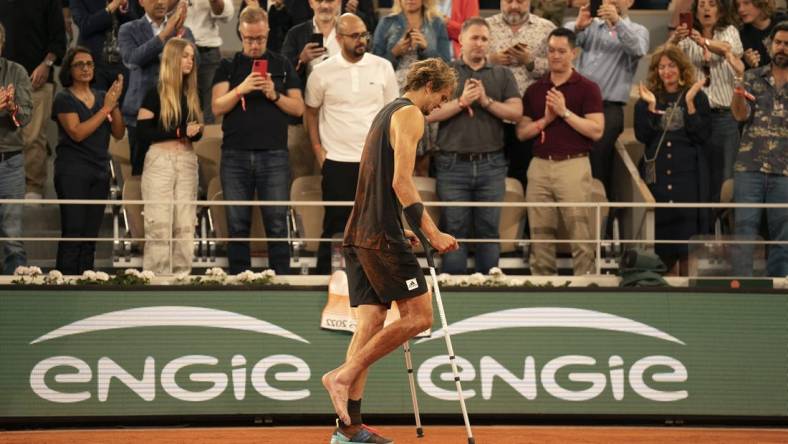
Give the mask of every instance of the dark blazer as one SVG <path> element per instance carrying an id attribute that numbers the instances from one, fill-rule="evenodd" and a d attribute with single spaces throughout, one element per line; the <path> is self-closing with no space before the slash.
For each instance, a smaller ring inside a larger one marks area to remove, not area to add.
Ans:
<path id="1" fill-rule="evenodd" d="M 129 69 L 129 84 L 124 101 L 121 108 L 124 119 L 128 126 L 136 127 L 137 114 L 146 92 L 157 83 L 158 79 L 160 63 L 160 56 L 165 45 L 158 37 L 154 36 L 152 27 L 146 16 L 142 18 L 125 23 L 120 28 L 118 37 L 121 55 L 125 66 Z M 194 43 L 194 39 L 190 30 L 184 26 L 185 33 L 182 37 Z M 195 59 L 199 56 L 195 54 Z M 194 60 L 196 65 L 198 60 Z"/>
<path id="2" fill-rule="evenodd" d="M 94 60 L 99 63 L 102 59 L 102 53 L 107 31 L 111 30 L 113 25 L 112 16 L 106 10 L 107 2 L 104 0 L 70 0 L 70 6 L 72 13 L 73 19 L 79 30 L 79 44 L 88 48 L 93 56 Z M 117 18 L 120 25 L 138 18 L 135 11 L 130 5 L 128 11 L 124 13 L 116 11 Z"/>

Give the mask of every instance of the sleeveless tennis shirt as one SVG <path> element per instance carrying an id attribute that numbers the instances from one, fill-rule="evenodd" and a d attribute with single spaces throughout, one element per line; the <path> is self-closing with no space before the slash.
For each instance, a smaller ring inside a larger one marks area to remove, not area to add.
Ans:
<path id="1" fill-rule="evenodd" d="M 394 248 L 408 248 L 409 245 L 404 236 L 401 218 L 402 207 L 392 187 L 394 172 L 394 151 L 390 141 L 390 131 L 391 116 L 400 109 L 413 103 L 406 98 L 398 98 L 382 108 L 372 122 L 361 157 L 355 202 L 345 230 L 343 245 L 379 250 Z"/>

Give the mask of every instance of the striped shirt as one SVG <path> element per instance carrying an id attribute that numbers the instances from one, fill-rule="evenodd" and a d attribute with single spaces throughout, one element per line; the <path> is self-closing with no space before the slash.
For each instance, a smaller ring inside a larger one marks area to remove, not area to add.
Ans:
<path id="1" fill-rule="evenodd" d="M 734 71 L 725 58 L 712 52 L 711 54 L 710 69 L 711 77 L 709 86 L 702 89 L 708 97 L 712 108 L 729 108 L 732 102 L 734 79 Z M 729 43 L 736 57 L 741 58 L 743 51 L 742 45 L 738 31 L 734 26 L 729 26 L 724 29 L 714 31 L 712 39 Z M 678 46 L 686 53 L 700 74 L 704 60 L 704 49 L 688 37 L 680 41 Z"/>

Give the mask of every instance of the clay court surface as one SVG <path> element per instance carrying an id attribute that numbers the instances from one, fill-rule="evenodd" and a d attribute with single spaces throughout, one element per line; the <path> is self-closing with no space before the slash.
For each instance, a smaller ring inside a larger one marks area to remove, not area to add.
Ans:
<path id="1" fill-rule="evenodd" d="M 279 427 L 275 428 L 157 428 L 28 431 L 0 432 L 0 444 L 71 444 L 75 443 L 84 444 L 100 443 L 105 444 L 174 444 L 178 443 L 197 444 L 231 443 L 246 444 L 275 444 L 328 443 L 333 429 L 318 427 Z M 501 426 L 499 427 L 474 427 L 476 442 L 482 444 L 547 443 L 690 443 L 694 444 L 713 443 L 788 443 L 788 429 L 705 428 L 599 427 L 553 427 L 533 426 L 523 427 Z M 413 427 L 397 427 L 380 427 L 384 435 L 393 438 L 397 444 L 462 444 L 467 442 L 463 426 L 438 426 L 425 428 L 425 437 L 417 440 Z"/>

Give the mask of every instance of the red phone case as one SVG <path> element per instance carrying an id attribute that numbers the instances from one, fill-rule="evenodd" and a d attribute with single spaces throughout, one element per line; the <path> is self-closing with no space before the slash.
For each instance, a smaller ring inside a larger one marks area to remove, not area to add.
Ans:
<path id="1" fill-rule="evenodd" d="M 686 24 L 686 25 L 688 29 L 692 29 L 693 25 L 693 16 L 691 12 L 686 12 L 684 13 L 680 13 L 679 20 L 679 24 Z"/>
<path id="2" fill-rule="evenodd" d="M 266 77 L 268 72 L 268 61 L 266 60 L 258 59 L 253 62 L 253 71 L 256 72 L 260 73 L 263 77 Z"/>

